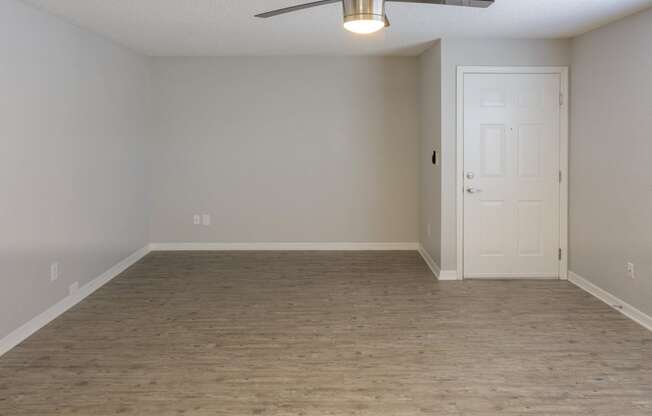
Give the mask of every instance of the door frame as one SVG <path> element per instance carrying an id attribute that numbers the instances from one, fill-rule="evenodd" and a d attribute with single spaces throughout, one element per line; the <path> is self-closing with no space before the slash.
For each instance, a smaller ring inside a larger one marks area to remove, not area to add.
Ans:
<path id="1" fill-rule="evenodd" d="M 457 272 L 458 280 L 464 280 L 464 141 L 464 75 L 469 74 L 559 74 L 561 83 L 560 88 L 560 152 L 559 156 L 561 176 L 560 189 L 560 239 L 561 259 L 559 267 L 559 275 L 561 280 L 568 280 L 568 164 L 569 142 L 569 84 L 568 67 L 562 66 L 545 66 L 541 67 L 531 66 L 512 66 L 508 67 L 496 66 L 457 66 L 457 97 L 456 124 L 457 159 L 456 182 L 457 189 L 456 193 L 457 235 Z"/>

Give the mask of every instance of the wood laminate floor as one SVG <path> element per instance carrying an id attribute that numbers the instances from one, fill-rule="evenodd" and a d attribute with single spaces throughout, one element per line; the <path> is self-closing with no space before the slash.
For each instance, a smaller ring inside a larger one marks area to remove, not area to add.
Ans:
<path id="1" fill-rule="evenodd" d="M 652 334 L 565 281 L 494 281 L 436 282 L 416 252 L 157 252 L 150 255 L 0 359 L 0 416 L 96 415 L 598 415 L 611 416 L 652 415 Z"/>

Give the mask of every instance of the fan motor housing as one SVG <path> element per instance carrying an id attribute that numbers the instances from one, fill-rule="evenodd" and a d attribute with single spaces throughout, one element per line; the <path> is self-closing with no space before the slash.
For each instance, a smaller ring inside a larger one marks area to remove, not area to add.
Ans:
<path id="1" fill-rule="evenodd" d="M 385 0 L 343 0 L 344 22 L 363 20 L 372 20 L 385 21 Z"/>

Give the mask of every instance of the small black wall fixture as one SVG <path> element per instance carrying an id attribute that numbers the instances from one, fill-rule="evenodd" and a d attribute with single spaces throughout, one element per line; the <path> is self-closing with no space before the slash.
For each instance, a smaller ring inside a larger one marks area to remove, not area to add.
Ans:
<path id="1" fill-rule="evenodd" d="M 438 150 L 434 150 L 432 156 L 432 161 L 433 165 L 438 166 L 439 162 L 439 155 Z"/>

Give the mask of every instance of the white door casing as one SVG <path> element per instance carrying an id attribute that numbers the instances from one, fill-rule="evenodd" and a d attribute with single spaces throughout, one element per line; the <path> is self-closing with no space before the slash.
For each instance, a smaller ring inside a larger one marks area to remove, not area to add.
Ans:
<path id="1" fill-rule="evenodd" d="M 566 244 L 566 188 L 567 110 L 563 99 L 565 94 L 566 72 L 564 68 L 508 68 L 480 68 L 460 68 L 458 91 L 458 165 L 458 220 L 462 220 L 458 228 L 458 273 L 467 278 L 564 278 L 566 274 L 565 248 Z"/>

